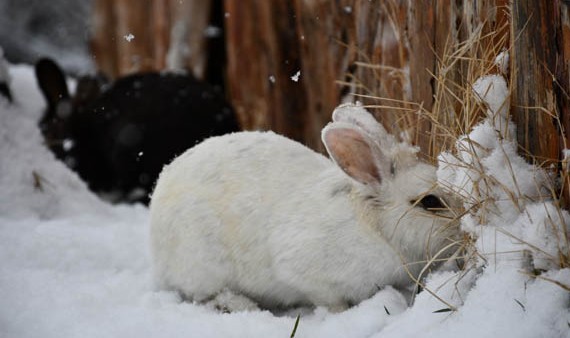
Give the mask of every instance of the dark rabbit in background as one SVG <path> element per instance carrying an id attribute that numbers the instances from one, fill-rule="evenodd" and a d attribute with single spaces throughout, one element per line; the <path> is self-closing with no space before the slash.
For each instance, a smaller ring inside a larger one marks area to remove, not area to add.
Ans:
<path id="1" fill-rule="evenodd" d="M 63 73 L 58 65 L 50 59 L 43 59 L 36 63 L 36 76 L 41 90 L 48 104 L 47 111 L 39 123 L 47 145 L 57 157 L 77 172 L 94 192 L 110 194 L 114 201 L 141 202 L 148 203 L 148 196 L 163 166 L 168 163 L 177 155 L 208 137 L 238 131 L 239 127 L 234 111 L 224 98 L 215 88 L 186 74 L 150 72 L 126 76 L 107 86 L 103 77 L 85 77 L 79 80 L 75 96 L 70 96 Z"/>

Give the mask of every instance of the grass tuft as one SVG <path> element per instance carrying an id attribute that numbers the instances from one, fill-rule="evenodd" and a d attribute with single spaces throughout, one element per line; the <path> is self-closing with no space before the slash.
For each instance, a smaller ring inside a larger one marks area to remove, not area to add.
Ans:
<path id="1" fill-rule="evenodd" d="M 448 152 L 452 157 L 439 158 L 439 164 L 451 166 L 470 174 L 464 186 L 446 187 L 460 195 L 465 209 L 455 211 L 457 219 L 466 219 L 483 229 L 491 222 L 500 218 L 507 205 L 514 211 L 533 219 L 526 207 L 532 204 L 543 204 L 547 217 L 544 233 L 555 234 L 558 250 L 556 254 L 527 241 L 503 227 L 496 227 L 496 236 L 507 236 L 511 242 L 520 244 L 523 249 L 516 251 L 497 249 L 491 253 L 482 251 L 474 244 L 480 234 L 467 232 L 462 238 L 450 240 L 448 246 L 429 258 L 427 262 L 404 262 L 404 267 L 418 288 L 424 289 L 447 306 L 434 313 L 455 311 L 456 307 L 425 286 L 424 278 L 434 264 L 443 262 L 448 258 L 442 253 L 449 253 L 452 247 L 457 249 L 451 259 L 463 262 L 459 267 L 459 280 L 468 273 L 502 256 L 513 255 L 522 261 L 527 259 L 526 250 L 538 255 L 558 268 L 570 268 L 570 245 L 568 225 L 564 223 L 563 197 L 570 184 L 570 156 L 553 166 L 552 160 L 534 156 L 519 144 L 513 143 L 518 153 L 536 167 L 534 182 L 536 194 L 529 196 L 523 191 L 528 191 L 528 182 L 517 176 L 516 164 L 511 162 L 508 145 L 515 137 L 507 124 L 494 124 L 499 141 L 498 151 L 503 153 L 505 160 L 504 167 L 509 177 L 505 179 L 491 174 L 485 168 L 484 157 L 488 155 L 489 149 L 469 137 L 469 133 L 489 115 L 489 109 L 473 90 L 473 84 L 482 76 L 504 72 L 496 63 L 496 57 L 503 52 L 509 52 L 516 37 L 511 36 L 508 20 L 501 26 L 492 29 L 492 25 L 484 23 L 472 28 L 470 34 L 461 41 L 453 42 L 450 38 L 446 47 L 436 53 L 437 57 L 436 71 L 431 73 L 434 94 L 432 107 L 428 110 L 420 103 L 410 102 L 410 78 L 406 47 L 396 24 L 396 11 L 388 1 L 384 11 L 392 24 L 395 37 L 399 42 L 397 53 L 400 67 L 375 64 L 361 54 L 363 61 L 355 63 L 359 70 L 348 77 L 353 88 L 354 99 L 362 101 L 391 132 L 411 140 L 428 139 L 428 144 L 420 144 L 426 160 L 436 163 L 441 152 Z M 534 278 L 550 282 L 566 290 L 570 290 L 570 286 L 541 275 L 542 269 L 529 264 L 522 273 Z M 566 133 L 558 114 L 543 107 L 527 107 L 538 113 L 546 114 L 555 121 L 562 135 Z M 508 99 L 517 84 L 512 81 L 516 76 L 516 68 L 501 74 L 506 78 L 509 90 Z M 413 276 L 408 267 L 413 264 L 420 264 L 424 266 L 419 276 Z M 510 106 L 506 108 L 508 120 L 510 116 Z M 518 304 L 525 310 L 524 305 L 515 299 Z M 546 204 L 556 206 L 550 209 Z"/>

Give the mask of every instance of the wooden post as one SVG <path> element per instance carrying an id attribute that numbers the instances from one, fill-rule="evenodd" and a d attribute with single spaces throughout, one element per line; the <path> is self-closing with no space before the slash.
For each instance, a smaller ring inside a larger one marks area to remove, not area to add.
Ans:
<path id="1" fill-rule="evenodd" d="M 333 1 L 294 0 L 299 34 L 302 68 L 302 80 L 305 84 L 307 99 L 307 105 L 304 136 L 305 142 L 314 149 L 323 150 L 323 146 L 320 139 L 320 131 L 330 119 L 332 111 L 340 103 L 342 87 L 336 81 L 342 79 L 353 61 L 350 50 L 351 40 L 354 44 L 354 10 L 355 1 L 345 0 Z"/>
<path id="2" fill-rule="evenodd" d="M 150 41 L 151 37 L 150 12 L 151 0 L 114 0 L 116 20 L 115 35 L 117 44 L 118 62 L 120 72 L 128 73 L 144 71 L 153 69 L 153 55 Z"/>
<path id="3" fill-rule="evenodd" d="M 115 18 L 113 4 L 113 0 L 94 0 L 92 27 L 90 45 L 91 52 L 94 56 L 96 64 L 101 71 L 108 76 L 115 77 L 119 71 L 117 56 L 117 48 L 115 32 Z"/>
<path id="4" fill-rule="evenodd" d="M 553 83 L 553 76 L 556 72 L 556 50 L 555 3 L 551 1 L 518 0 L 512 3 L 512 37 L 514 45 L 512 56 L 512 77 L 515 84 L 511 109 L 518 128 L 517 138 L 522 149 L 537 157 L 540 162 L 551 163 L 559 159 L 559 138 L 556 119 L 557 113 L 555 102 Z"/>
<path id="5" fill-rule="evenodd" d="M 151 46 L 153 50 L 154 61 L 153 66 L 154 69 L 164 69 L 166 66 L 166 59 L 170 44 L 170 28 L 171 24 L 170 13 L 170 7 L 166 1 L 153 1 L 152 6 L 152 11 L 151 15 L 153 24 L 153 30 L 154 32 Z"/>
<path id="6" fill-rule="evenodd" d="M 231 98 L 243 128 L 248 129 L 272 129 L 300 141 L 303 141 L 303 127 L 307 117 L 304 86 L 306 75 L 301 70 L 298 40 L 293 9 L 288 1 L 281 2 L 246 0 L 225 0 L 226 18 L 225 22 L 228 57 L 228 85 Z M 297 82 L 291 78 L 300 70 L 301 74 Z"/>
<path id="7" fill-rule="evenodd" d="M 175 0 L 168 1 L 162 0 L 95 0 L 94 5 L 94 21 L 91 48 L 100 69 L 107 75 L 113 78 L 130 73 L 151 70 L 161 70 L 167 68 L 168 54 L 173 44 L 177 44 L 179 53 L 176 66 L 188 69 L 198 78 L 204 78 L 207 60 L 207 46 L 205 32 L 209 23 L 212 0 L 187 0 L 183 1 Z M 178 27 L 178 34 L 172 34 L 174 28 Z M 179 40 L 174 41 L 173 36 Z"/>
<path id="8" fill-rule="evenodd" d="M 435 15 L 434 11 L 435 7 L 433 1 L 414 1 L 409 4 L 408 25 L 408 37 L 410 48 L 409 70 L 410 74 L 411 98 L 413 102 L 420 103 L 425 110 L 430 111 L 433 105 L 433 96 L 435 92 L 435 81 L 430 74 L 435 74 L 435 56 L 434 52 L 435 32 Z M 418 119 L 418 126 L 415 140 L 422 150 L 422 154 L 429 154 L 433 146 L 431 137 L 426 132 L 431 130 L 431 126 L 430 122 L 424 119 Z"/>
<path id="9" fill-rule="evenodd" d="M 563 181 L 563 189 L 561 195 L 563 198 L 564 206 L 568 208 L 570 201 L 570 160 L 563 150 L 570 149 L 570 6 L 566 3 L 558 0 L 554 2 L 554 14 L 556 18 L 555 23 L 557 24 L 556 45 L 557 51 L 553 86 L 556 99 L 556 105 L 561 121 L 559 144 L 560 153 L 559 155 L 562 162 L 561 170 Z"/>
<path id="10" fill-rule="evenodd" d="M 193 75 L 200 79 L 204 79 L 207 65 L 207 43 L 206 30 L 210 20 L 212 0 L 190 0 L 184 1 L 172 0 L 169 2 L 171 18 L 170 27 L 170 48 L 176 43 L 181 50 L 176 51 L 182 54 L 175 57 L 179 58 L 178 64 L 172 64 L 169 66 L 175 68 L 184 67 L 190 70 Z M 153 0 L 156 1 L 165 1 L 163 0 Z M 169 57 L 173 57 L 172 53 Z"/>

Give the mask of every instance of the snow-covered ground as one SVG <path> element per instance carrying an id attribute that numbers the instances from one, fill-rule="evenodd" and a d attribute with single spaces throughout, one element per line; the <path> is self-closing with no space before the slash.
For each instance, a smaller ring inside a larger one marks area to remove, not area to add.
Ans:
<path id="1" fill-rule="evenodd" d="M 175 293 L 155 290 L 151 281 L 148 242 L 148 210 L 142 206 L 113 206 L 101 201 L 88 191 L 84 183 L 53 156 L 43 145 L 37 122 L 44 106 L 35 83 L 32 68 L 27 66 L 11 66 L 10 71 L 15 102 L 12 106 L 0 97 L 0 261 L 0 337 L 289 337 L 294 327 L 296 311 L 278 315 L 263 311 L 224 314 L 203 306 L 182 301 Z M 463 220 L 464 229 L 479 238 L 475 244 L 481 256 L 471 262 L 467 272 L 440 271 L 427 276 L 427 289 L 435 293 L 441 300 L 424 291 L 417 296 L 414 305 L 409 308 L 402 294 L 390 288 L 379 291 L 374 297 L 342 313 L 330 313 L 324 308 L 303 312 L 295 337 L 570 337 L 570 292 L 564 288 L 570 286 L 570 270 L 557 268 L 556 249 L 567 250 L 563 232 L 567 231 L 568 215 L 557 211 L 550 202 L 531 202 L 516 197 L 544 194 L 539 183 L 548 181 L 547 175 L 534 169 L 517 156 L 515 146 L 508 138 L 500 141 L 495 130 L 498 122 L 503 123 L 500 106 L 491 106 L 491 118 L 473 131 L 470 138 L 485 147 L 474 150 L 467 137 L 457 143 L 462 150 L 457 157 L 447 153 L 441 156 L 440 178 L 466 197 L 466 207 L 473 207 Z M 481 213 L 483 208 L 475 208 L 476 202 L 489 198 L 497 201 L 492 212 Z M 537 278 L 529 277 L 530 265 L 545 271 Z M 473 168 L 457 166 L 461 162 L 473 163 Z M 496 104 L 497 96 L 486 100 Z M 485 177 L 496 177 L 494 183 Z"/>

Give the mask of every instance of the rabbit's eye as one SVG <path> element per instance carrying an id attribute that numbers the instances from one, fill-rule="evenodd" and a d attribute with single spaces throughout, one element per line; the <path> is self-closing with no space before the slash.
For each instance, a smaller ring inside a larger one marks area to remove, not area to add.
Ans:
<path id="1" fill-rule="evenodd" d="M 436 211 L 441 210 L 446 208 L 445 204 L 441 201 L 441 199 L 434 195 L 430 194 L 423 197 L 418 201 L 414 201 L 414 205 L 416 203 L 423 208 L 427 210 L 434 211 Z"/>

